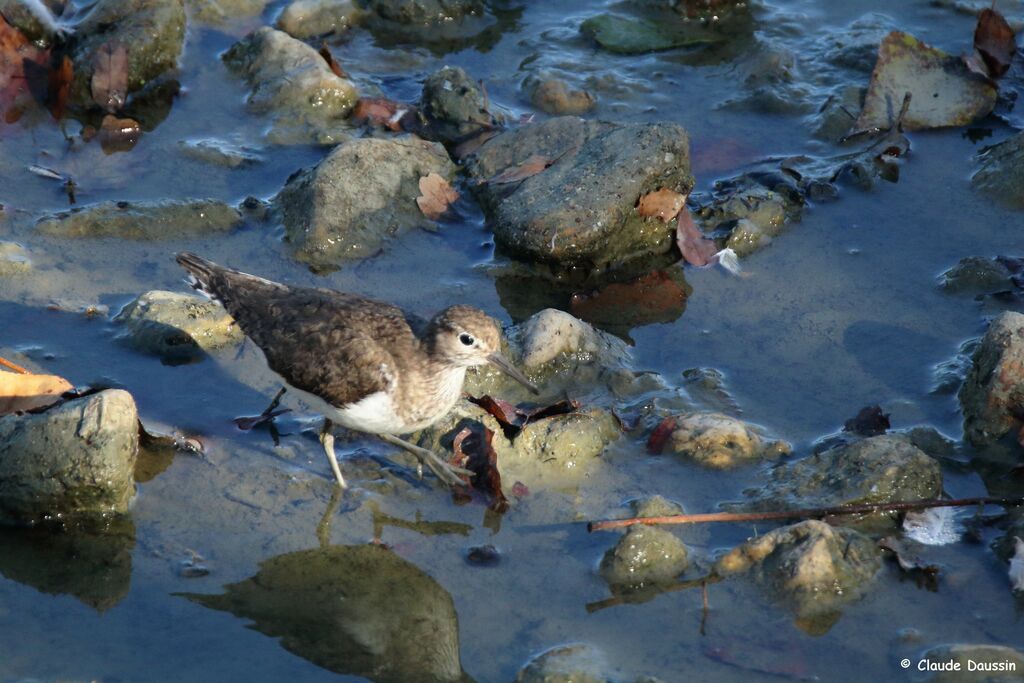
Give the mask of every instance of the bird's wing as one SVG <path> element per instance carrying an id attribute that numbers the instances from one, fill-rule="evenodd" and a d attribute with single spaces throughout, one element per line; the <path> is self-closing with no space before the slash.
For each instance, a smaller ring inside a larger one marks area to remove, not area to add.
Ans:
<path id="1" fill-rule="evenodd" d="M 389 389 L 396 378 L 396 361 L 390 350 L 399 347 L 415 348 L 419 342 L 407 325 L 403 311 L 392 305 L 355 295 L 320 289 L 295 288 L 222 267 L 188 253 L 179 257 L 179 262 L 197 277 L 200 288 L 222 303 L 248 337 L 264 352 L 269 366 L 292 386 L 316 395 L 337 407 L 349 405 L 368 395 Z"/>

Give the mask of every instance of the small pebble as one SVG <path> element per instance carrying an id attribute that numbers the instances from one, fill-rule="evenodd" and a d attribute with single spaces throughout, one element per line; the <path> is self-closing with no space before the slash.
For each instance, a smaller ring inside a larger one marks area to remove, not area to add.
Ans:
<path id="1" fill-rule="evenodd" d="M 466 560 L 468 564 L 479 566 L 495 566 L 501 562 L 501 555 L 498 549 L 494 545 L 488 544 L 481 546 L 475 546 L 468 549 L 466 555 Z"/>

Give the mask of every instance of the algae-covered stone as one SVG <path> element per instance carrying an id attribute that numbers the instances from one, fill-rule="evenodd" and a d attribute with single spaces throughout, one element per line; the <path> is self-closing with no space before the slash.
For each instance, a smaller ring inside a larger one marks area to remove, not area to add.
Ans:
<path id="1" fill-rule="evenodd" d="M 424 83 L 421 99 L 421 110 L 430 122 L 432 133 L 445 142 L 456 142 L 492 127 L 496 122 L 487 110 L 483 93 L 475 81 L 462 68 L 446 66 L 428 77 Z"/>
<path id="2" fill-rule="evenodd" d="M 599 571 L 602 577 L 614 588 L 635 590 L 669 583 L 685 571 L 688 565 L 688 551 L 682 541 L 667 530 L 650 526 L 632 526 L 620 539 L 614 548 L 608 550 L 602 560 Z"/>
<path id="3" fill-rule="evenodd" d="M 667 445 L 668 451 L 684 455 L 702 465 L 717 469 L 726 469 L 764 458 L 774 458 L 791 451 L 791 447 L 785 441 L 770 441 L 764 438 L 759 428 L 744 421 L 719 413 L 696 412 L 677 416 Z"/>
<path id="4" fill-rule="evenodd" d="M 983 151 L 980 157 L 980 168 L 971 181 L 973 187 L 992 199 L 1013 209 L 1024 209 L 1024 132 L 1020 132 L 1006 140 Z"/>
<path id="5" fill-rule="evenodd" d="M 457 170 L 441 145 L 410 136 L 396 139 L 372 138 L 353 139 L 341 144 L 316 166 L 294 175 L 274 200 L 285 227 L 287 240 L 291 243 L 299 259 L 317 266 L 336 265 L 345 261 L 369 256 L 398 234 L 428 223 L 415 201 L 421 194 L 419 181 L 432 173 L 452 180 Z"/>
<path id="6" fill-rule="evenodd" d="M 503 443 L 499 448 L 499 465 L 503 478 L 507 476 L 510 481 L 529 478 L 532 473 L 559 478 L 577 478 L 585 476 L 590 461 L 598 457 L 608 445 L 621 436 L 621 430 L 616 419 L 608 411 L 594 407 L 559 415 L 528 423 L 507 448 Z"/>
<path id="7" fill-rule="evenodd" d="M 515 679 L 516 683 L 611 683 L 608 667 L 604 654 L 593 646 L 583 643 L 573 643 L 554 647 L 539 654 L 524 666 Z"/>
<path id="8" fill-rule="evenodd" d="M 958 293 L 970 293 L 977 294 L 994 292 L 1012 287 L 1010 270 L 1004 262 L 997 258 L 989 258 L 978 256 L 970 256 L 962 259 L 955 265 L 940 275 L 940 286 L 946 291 Z"/>
<path id="9" fill-rule="evenodd" d="M 64 211 L 40 219 L 36 226 L 41 233 L 61 237 L 85 238 L 100 237 L 115 237 L 146 240 L 175 238 L 231 231 L 242 224 L 242 217 L 237 209 L 221 201 L 199 199 L 149 202 L 105 202 Z"/>
<path id="10" fill-rule="evenodd" d="M 183 0 L 100 0 L 88 10 L 76 27 L 70 38 L 70 52 L 74 64 L 71 100 L 82 106 L 93 106 L 91 84 L 98 60 L 99 51 L 106 46 L 119 44 L 127 48 L 127 78 L 128 94 L 140 90 L 159 76 L 176 67 L 184 45 L 186 16 Z"/>
<path id="11" fill-rule="evenodd" d="M 711 230 L 726 224 L 734 224 L 725 246 L 734 250 L 740 256 L 746 256 L 765 246 L 776 236 L 781 233 L 786 224 L 789 212 L 789 208 L 784 197 L 778 193 L 762 187 L 745 186 L 725 195 L 701 212 L 704 230 Z"/>
<path id="12" fill-rule="evenodd" d="M 831 506 L 847 504 L 911 501 L 933 498 L 942 491 L 942 476 L 940 464 L 901 436 L 883 435 L 865 439 L 776 467 L 772 472 L 770 481 L 762 488 L 752 492 L 755 508 L 765 510 Z M 888 525 L 894 521 L 892 513 L 876 513 L 864 521 Z M 843 523 L 857 521 L 840 518 Z"/>
<path id="13" fill-rule="evenodd" d="M 921 659 L 937 663 L 951 662 L 955 665 L 948 670 L 941 671 L 926 680 L 932 683 L 1009 683 L 1024 680 L 1024 654 L 1019 650 L 1005 646 L 985 644 L 952 644 L 935 647 L 922 654 Z"/>
<path id="14" fill-rule="evenodd" d="M 1024 313 L 1004 312 L 991 323 L 973 357 L 971 368 L 959 392 L 959 398 L 964 418 L 964 437 L 976 446 L 992 444 L 1018 425 L 1018 412 L 1024 392 Z"/>
<path id="15" fill-rule="evenodd" d="M 676 515 L 685 513 L 683 506 L 660 495 L 654 495 L 636 499 L 629 502 L 630 508 L 634 517 L 654 517 Z"/>
<path id="16" fill-rule="evenodd" d="M 283 32 L 267 27 L 263 27 L 243 38 L 226 52 L 223 59 L 232 70 L 246 78 L 252 89 L 248 99 L 249 106 L 254 112 L 271 114 L 274 118 L 274 125 L 267 137 L 273 142 L 291 144 L 314 142 L 325 144 L 334 144 L 347 138 L 349 129 L 345 121 L 358 99 L 355 87 L 349 80 L 334 74 L 315 49 Z"/>
<path id="17" fill-rule="evenodd" d="M 675 223 L 640 215 L 636 207 L 641 196 L 663 188 L 687 195 L 693 187 L 687 133 L 679 125 L 666 123 L 620 125 L 603 122 L 590 122 L 574 117 L 560 117 L 505 132 L 488 140 L 467 162 L 468 171 L 477 184 L 477 191 L 498 244 L 511 255 L 529 262 L 543 262 L 559 268 L 578 267 L 586 269 L 616 266 L 631 259 L 664 253 L 675 247 Z M 513 182 L 505 182 L 501 174 L 519 174 L 524 166 L 536 165 L 539 158 L 549 165 Z"/>
<path id="18" fill-rule="evenodd" d="M 303 40 L 314 37 L 343 32 L 352 26 L 360 19 L 362 12 L 353 0 L 294 0 L 284 8 L 277 20 L 277 27 L 292 36 Z"/>
<path id="19" fill-rule="evenodd" d="M 10 415 L 0 417 L 0 516 L 14 522 L 33 522 L 46 516 L 60 514 L 126 512 L 135 492 L 133 473 L 138 451 L 138 416 L 134 400 L 127 391 L 112 389 L 62 403 L 38 414 Z"/>
<path id="20" fill-rule="evenodd" d="M 817 520 L 808 520 L 792 525 L 775 529 L 732 550 L 716 562 L 715 571 L 721 575 L 752 572 L 755 580 L 776 593 L 778 598 L 792 605 L 802 617 L 831 612 L 862 595 L 881 567 L 880 554 L 874 542 L 868 537 L 851 529 L 835 527 Z"/>
<path id="21" fill-rule="evenodd" d="M 200 357 L 203 350 L 207 351 L 240 342 L 245 336 L 224 308 L 217 303 L 198 296 L 155 290 L 143 294 L 126 306 L 114 320 L 125 327 L 123 338 L 140 350 L 155 354 L 168 361 L 187 361 Z"/>
<path id="22" fill-rule="evenodd" d="M 721 42 L 725 38 L 712 30 L 702 22 L 687 22 L 680 19 L 668 22 L 658 22 L 645 19 L 630 18 L 611 14 L 600 14 L 587 19 L 581 24 L 580 31 L 592 39 L 601 47 L 613 53 L 631 55 Z"/>
<path id="23" fill-rule="evenodd" d="M 184 155 L 195 160 L 227 168 L 238 168 L 259 163 L 262 159 L 257 149 L 248 145 L 224 139 L 209 138 L 196 140 L 184 140 L 179 142 L 179 148 Z"/>
<path id="24" fill-rule="evenodd" d="M 32 266 L 31 260 L 26 249 L 17 243 L 8 241 L 0 241 L 0 277 L 7 277 L 17 275 L 24 274 L 30 271 Z"/>

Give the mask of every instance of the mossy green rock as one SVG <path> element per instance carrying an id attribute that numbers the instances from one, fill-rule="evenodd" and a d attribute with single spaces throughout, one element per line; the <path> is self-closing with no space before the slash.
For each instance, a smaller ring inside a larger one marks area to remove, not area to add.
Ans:
<path id="1" fill-rule="evenodd" d="M 111 237 L 145 240 L 166 239 L 230 231 L 242 225 L 242 216 L 236 208 L 216 200 L 201 199 L 148 202 L 105 202 L 60 212 L 41 219 L 36 225 L 37 230 L 47 235 L 76 238 Z"/>
<path id="2" fill-rule="evenodd" d="M 614 548 L 607 551 L 602 560 L 599 571 L 602 577 L 614 588 L 639 589 L 669 583 L 685 571 L 688 565 L 688 551 L 682 541 L 667 530 L 650 526 L 633 526 L 624 534 Z"/>
<path id="3" fill-rule="evenodd" d="M 604 49 L 614 53 L 631 55 L 720 42 L 723 38 L 708 31 L 698 22 L 658 22 L 630 18 L 609 14 L 600 14 L 584 21 L 581 26 L 581 32 L 594 40 Z"/>
<path id="4" fill-rule="evenodd" d="M 122 324 L 126 330 L 122 337 L 137 349 L 160 356 L 168 362 L 196 360 L 203 352 L 241 342 L 245 336 L 229 314 L 219 303 L 194 295 L 155 290 L 143 294 L 129 304 L 116 316 L 115 321 Z"/>

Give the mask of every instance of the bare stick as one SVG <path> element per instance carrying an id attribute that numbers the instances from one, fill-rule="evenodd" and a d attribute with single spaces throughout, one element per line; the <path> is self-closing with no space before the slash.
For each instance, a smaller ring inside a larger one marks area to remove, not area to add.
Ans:
<path id="1" fill-rule="evenodd" d="M 841 505 L 831 507 L 744 513 L 732 513 L 728 512 L 672 515 L 668 516 L 631 518 L 618 520 L 608 520 L 588 523 L 588 532 L 621 528 L 635 525 L 684 524 L 719 522 L 740 522 L 822 517 L 836 515 L 863 514 L 885 511 L 919 510 L 928 508 L 985 505 L 1000 505 L 1008 507 L 1024 505 L 1024 497 L 1013 498 L 974 497 L 949 500 L 930 499 L 917 501 Z"/>
<path id="2" fill-rule="evenodd" d="M 9 369 L 16 373 L 21 374 L 32 374 L 24 368 L 1 357 L 0 358 L 0 365 Z"/>

